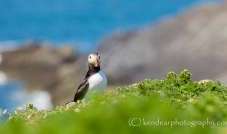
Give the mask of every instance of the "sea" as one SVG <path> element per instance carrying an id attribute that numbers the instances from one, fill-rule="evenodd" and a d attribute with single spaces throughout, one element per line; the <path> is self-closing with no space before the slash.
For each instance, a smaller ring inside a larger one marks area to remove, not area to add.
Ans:
<path id="1" fill-rule="evenodd" d="M 30 40 L 51 42 L 52 44 L 57 46 L 66 44 L 70 44 L 74 47 L 84 52 L 90 51 L 96 48 L 99 41 L 117 31 L 125 31 L 151 24 L 158 20 L 164 16 L 173 16 L 191 7 L 211 0 L 0 0 L 0 44 L 1 46 L 20 45 L 25 41 L 30 41 Z"/>
<path id="2" fill-rule="evenodd" d="M 0 0 L 0 52 L 9 47 L 18 47 L 23 44 L 23 42 L 34 40 L 35 41 L 42 41 L 49 42 L 54 46 L 59 47 L 65 44 L 69 44 L 74 48 L 84 53 L 89 52 L 97 48 L 100 41 L 104 38 L 111 35 L 112 33 L 120 31 L 127 31 L 153 24 L 165 16 L 174 16 L 181 13 L 189 8 L 205 3 L 215 1 L 213 0 Z M 3 72 L 0 76 L 0 109 L 7 109 L 8 111 L 12 111 L 28 102 L 27 100 L 31 100 L 30 102 L 37 102 L 38 100 L 37 106 L 44 109 L 51 107 L 50 98 L 46 93 L 36 93 L 31 95 L 26 93 L 23 88 L 23 84 L 17 81 L 8 81 Z M 39 101 L 41 100 L 47 100 L 45 101 Z M 33 101 L 32 96 L 34 97 Z"/>

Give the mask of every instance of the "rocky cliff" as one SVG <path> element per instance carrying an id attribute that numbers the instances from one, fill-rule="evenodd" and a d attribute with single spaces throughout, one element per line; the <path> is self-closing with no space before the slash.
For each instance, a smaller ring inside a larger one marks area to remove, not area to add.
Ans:
<path id="1" fill-rule="evenodd" d="M 122 84 L 129 83 L 141 80 L 145 78 L 157 78 L 164 77 L 165 73 L 171 70 L 178 71 L 187 68 L 192 71 L 194 79 L 213 79 L 220 80 L 227 83 L 227 8 L 227 4 L 210 4 L 207 5 L 196 7 L 176 16 L 172 18 L 165 18 L 154 25 L 145 27 L 134 31 L 125 32 L 121 33 L 117 33 L 102 41 L 99 50 L 102 54 L 105 71 L 108 73 L 112 83 L 117 84 Z"/>
<path id="2" fill-rule="evenodd" d="M 15 49 L 9 51 L 5 51 L 1 53 L 1 57 L 2 61 L 0 65 L 0 69 L 6 73 L 10 80 L 19 80 L 24 83 L 25 87 L 28 91 L 35 90 L 44 90 L 48 91 L 51 96 L 53 104 L 62 104 L 66 101 L 73 98 L 73 95 L 75 88 L 78 84 L 82 73 L 80 73 L 78 66 L 76 62 L 78 58 L 78 54 L 71 48 L 66 46 L 62 48 L 55 48 L 45 44 L 41 43 L 30 42 L 30 43 L 23 45 L 23 47 Z"/>

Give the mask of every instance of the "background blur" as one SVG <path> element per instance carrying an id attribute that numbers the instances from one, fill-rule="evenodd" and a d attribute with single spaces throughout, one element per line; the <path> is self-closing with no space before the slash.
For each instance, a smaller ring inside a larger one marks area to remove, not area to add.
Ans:
<path id="1" fill-rule="evenodd" d="M 3 109 L 13 110 L 17 107 L 22 107 L 27 103 L 32 103 L 40 109 L 48 109 L 55 105 L 63 104 L 72 99 L 76 88 L 86 72 L 87 66 L 86 59 L 89 52 L 100 51 L 102 59 L 102 67 L 109 77 L 109 86 L 115 86 L 128 84 L 148 78 L 154 79 L 161 78 L 170 70 L 179 71 L 185 68 L 190 69 L 193 74 L 193 79 L 197 80 L 204 79 L 214 79 L 227 83 L 227 62 L 226 58 L 227 54 L 227 3 L 223 0 L 160 0 L 156 1 L 146 0 L 110 0 L 106 1 L 102 0 L 69 0 L 65 1 L 59 0 L 0 0 L 0 96 L 0 108 Z"/>

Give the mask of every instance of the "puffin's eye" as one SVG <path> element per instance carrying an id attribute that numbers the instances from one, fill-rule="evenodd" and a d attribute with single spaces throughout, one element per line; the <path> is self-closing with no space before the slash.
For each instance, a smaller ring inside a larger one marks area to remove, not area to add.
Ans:
<path id="1" fill-rule="evenodd" d="M 91 55 L 89 57 L 91 60 Z"/>

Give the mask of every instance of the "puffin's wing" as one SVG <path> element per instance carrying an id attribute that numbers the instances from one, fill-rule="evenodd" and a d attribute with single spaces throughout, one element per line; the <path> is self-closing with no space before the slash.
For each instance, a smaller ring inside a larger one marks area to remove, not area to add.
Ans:
<path id="1" fill-rule="evenodd" d="M 83 98 L 87 92 L 89 87 L 89 84 L 87 79 L 85 79 L 79 86 L 77 89 L 76 93 L 74 97 L 74 102 L 76 102 L 78 100 L 84 99 Z"/>

